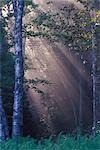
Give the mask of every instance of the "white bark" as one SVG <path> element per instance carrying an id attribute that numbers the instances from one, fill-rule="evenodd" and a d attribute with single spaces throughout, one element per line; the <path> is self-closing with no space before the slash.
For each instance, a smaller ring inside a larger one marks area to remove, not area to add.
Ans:
<path id="1" fill-rule="evenodd" d="M 15 20 L 14 38 L 15 40 L 15 53 L 16 57 L 15 62 L 15 82 L 14 97 L 13 114 L 13 120 L 12 131 L 12 135 L 13 137 L 17 137 L 22 135 L 23 118 L 23 77 L 24 73 L 23 62 L 23 58 L 22 41 L 22 24 L 23 12 L 24 4 L 24 0 L 13 0 L 13 4 Z"/>

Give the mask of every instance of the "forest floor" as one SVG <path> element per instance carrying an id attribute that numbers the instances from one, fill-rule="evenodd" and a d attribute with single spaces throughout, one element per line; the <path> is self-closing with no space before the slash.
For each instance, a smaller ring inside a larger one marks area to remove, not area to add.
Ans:
<path id="1" fill-rule="evenodd" d="M 42 141 L 37 141 L 33 139 L 29 138 L 20 138 L 16 141 L 12 140 L 7 141 L 6 143 L 0 142 L 0 150 L 9 150 L 7 149 L 12 150 L 100 150 L 100 136 L 92 137 L 88 138 L 86 137 L 82 137 L 78 135 L 76 139 L 75 139 L 71 137 L 65 136 L 61 136 L 54 142 L 50 139 L 46 139 Z"/>

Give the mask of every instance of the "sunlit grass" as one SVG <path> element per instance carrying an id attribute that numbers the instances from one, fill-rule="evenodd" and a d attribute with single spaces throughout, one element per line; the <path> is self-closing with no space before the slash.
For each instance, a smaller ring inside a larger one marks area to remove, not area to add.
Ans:
<path id="1" fill-rule="evenodd" d="M 47 139 L 40 141 L 36 141 L 35 139 L 29 138 L 20 138 L 16 141 L 12 140 L 10 140 L 5 143 L 1 142 L 0 144 L 0 148 L 1 148 L 0 150 L 8 150 L 8 149 L 11 150 L 100 150 L 100 135 L 99 135 L 95 137 L 92 136 L 88 138 L 89 137 L 86 137 L 78 135 L 76 138 L 75 138 L 68 136 L 60 136 L 54 143 L 51 139 Z"/>

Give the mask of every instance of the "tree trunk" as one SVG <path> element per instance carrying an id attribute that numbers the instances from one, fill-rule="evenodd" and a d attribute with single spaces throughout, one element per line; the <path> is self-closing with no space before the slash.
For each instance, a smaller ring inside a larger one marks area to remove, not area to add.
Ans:
<path id="1" fill-rule="evenodd" d="M 9 134 L 7 120 L 5 112 L 3 107 L 2 96 L 2 77 L 1 64 L 2 66 L 1 58 L 3 54 L 2 41 L 3 43 L 2 38 L 2 33 L 3 35 L 2 30 L 2 10 L 0 7 L 0 37 L 1 35 L 0 42 L 0 140 L 5 140 L 9 138 Z"/>
<path id="2" fill-rule="evenodd" d="M 95 111 L 96 118 L 95 116 L 96 120 L 96 132 L 98 133 L 99 132 L 100 134 L 100 23 L 96 18 L 96 23 L 95 27 L 96 25 L 95 33 L 96 47 L 96 104 L 95 102 L 96 112 Z M 100 0 L 95 0 L 95 9 L 96 11 L 100 11 Z"/>
<path id="3" fill-rule="evenodd" d="M 100 25 L 96 25 L 96 31 L 95 35 L 96 43 L 96 98 L 95 107 L 96 111 L 95 111 L 96 125 L 96 132 L 100 132 Z"/>
<path id="4" fill-rule="evenodd" d="M 95 112 L 96 108 L 95 109 L 96 99 L 96 78 L 95 74 L 96 70 L 96 57 L 95 44 L 94 31 L 94 25 L 92 25 L 92 35 L 93 33 L 92 42 L 92 76 L 93 86 L 92 84 L 93 90 L 93 129 L 92 127 L 93 131 L 94 135 L 95 134 L 96 122 Z"/>
<path id="5" fill-rule="evenodd" d="M 13 118 L 12 133 L 12 137 L 15 138 L 22 135 L 23 118 L 23 80 L 24 72 L 23 63 L 23 59 L 22 42 L 22 24 L 23 12 L 24 4 L 24 0 L 13 0 L 13 4 L 15 20 L 14 38 L 15 42 L 15 53 L 16 57 L 15 62 L 15 80 L 14 97 L 13 114 Z"/>
<path id="6" fill-rule="evenodd" d="M 80 134 L 82 131 L 82 114 L 83 100 L 83 83 L 82 85 L 83 81 L 82 74 L 80 74 L 79 81 L 79 89 L 80 95 L 79 108 L 79 126 Z"/>
<path id="7" fill-rule="evenodd" d="M 8 127 L 7 120 L 5 112 L 3 108 L 2 99 L 1 92 L 1 88 L 0 90 L 0 140 L 7 140 L 9 137 L 9 132 Z"/>
<path id="8" fill-rule="evenodd" d="M 92 49 L 93 47 L 92 51 L 93 49 L 92 54 L 93 52 L 92 62 L 93 78 L 93 131 L 94 135 L 98 132 L 100 132 L 100 24 L 96 22 L 98 21 L 97 20 L 93 22 L 92 27 L 93 36 L 92 43 Z M 98 0 L 94 0 L 94 2 L 93 6 L 95 7 L 94 12 L 92 16 L 92 17 L 96 18 L 95 12 L 97 11 L 99 7 L 97 6 L 100 6 L 100 1 Z"/>

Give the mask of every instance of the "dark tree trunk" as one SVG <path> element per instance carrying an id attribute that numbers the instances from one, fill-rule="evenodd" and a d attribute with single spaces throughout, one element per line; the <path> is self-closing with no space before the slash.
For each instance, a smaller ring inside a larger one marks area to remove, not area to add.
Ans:
<path id="1" fill-rule="evenodd" d="M 12 137 L 14 138 L 22 135 L 23 119 L 23 80 L 24 72 L 23 63 L 23 59 L 22 42 L 22 24 L 23 12 L 24 4 L 24 0 L 13 0 L 13 4 L 15 20 L 14 38 L 15 42 L 15 53 L 16 57 L 15 62 L 15 82 L 14 97 L 13 114 L 13 118 L 12 133 Z"/>
<path id="2" fill-rule="evenodd" d="M 80 134 L 82 131 L 82 116 L 83 108 L 82 110 L 83 104 L 83 81 L 82 74 L 80 74 L 79 81 L 79 89 L 80 95 L 79 108 L 79 126 Z"/>
<path id="3" fill-rule="evenodd" d="M 0 91 L 0 140 L 7 140 L 9 137 L 9 133 L 7 121 L 6 115 L 4 110 L 3 107 L 2 101 L 1 90 Z"/>
<path id="4" fill-rule="evenodd" d="M 95 109 L 96 101 L 96 74 L 95 76 L 96 70 L 96 57 L 95 44 L 94 31 L 94 25 L 92 25 L 92 30 L 93 34 L 92 41 L 92 74 L 93 88 L 93 129 L 92 127 L 93 131 L 94 135 L 95 134 L 96 124 L 96 118 L 95 113 L 96 107 Z"/>
<path id="5" fill-rule="evenodd" d="M 96 38 L 96 82 L 95 89 L 96 87 L 96 92 L 95 95 L 96 93 L 95 99 L 96 97 L 95 107 L 96 111 L 95 112 L 96 126 L 96 132 L 100 132 L 100 25 L 96 25 L 95 40 Z"/>
<path id="6" fill-rule="evenodd" d="M 95 106 L 96 104 L 95 108 L 96 106 L 96 113 L 95 111 L 96 118 L 95 116 L 96 120 L 96 132 L 100 132 L 100 23 L 96 18 L 96 27 L 95 31 L 96 29 L 95 33 L 96 45 L 96 101 Z M 95 10 L 98 11 L 100 10 L 100 0 L 95 0 Z"/>
<path id="7" fill-rule="evenodd" d="M 93 131 L 94 135 L 98 132 L 100 132 L 100 24 L 96 22 L 98 22 L 98 21 L 97 19 L 94 23 L 93 21 L 92 27 L 93 37 L 92 41 L 93 51 L 92 50 L 93 54 L 92 61 L 93 79 Z M 94 8 L 94 13 L 93 17 L 96 18 L 95 12 L 99 9 L 97 8 L 100 8 L 100 1 L 98 0 L 94 0 L 94 1 L 93 5 L 95 9 Z"/>
<path id="8" fill-rule="evenodd" d="M 1 67 L 2 63 L 1 58 L 4 52 L 3 48 L 2 47 L 2 41 L 3 43 L 2 39 L 3 41 L 2 37 L 2 33 L 3 35 L 2 30 L 2 11 L 0 7 L 0 37 L 1 35 L 0 40 L 0 140 L 7 140 L 9 138 L 9 134 L 7 121 L 6 114 L 3 107 L 3 103 L 2 100 L 3 102 L 2 97 L 2 80 L 1 82 L 2 78 L 2 74 Z"/>

